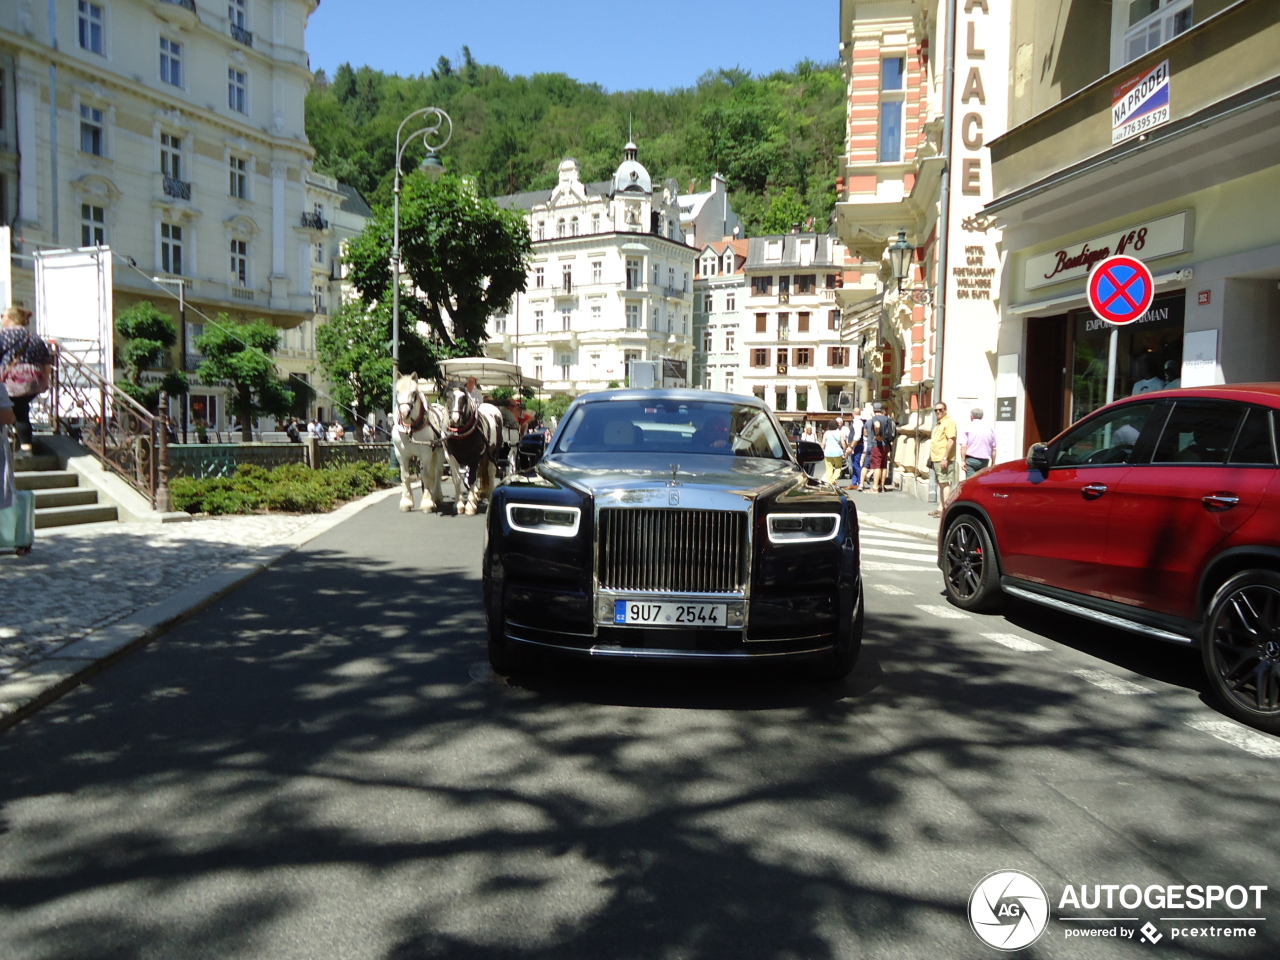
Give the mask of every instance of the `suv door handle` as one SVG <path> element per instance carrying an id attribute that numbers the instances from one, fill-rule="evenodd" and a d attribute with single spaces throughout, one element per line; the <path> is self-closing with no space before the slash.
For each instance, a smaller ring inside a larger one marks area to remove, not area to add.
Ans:
<path id="1" fill-rule="evenodd" d="M 1209 511 L 1223 511 L 1228 510 L 1236 506 L 1240 502 L 1239 497 L 1229 493 L 1219 493 L 1204 496 L 1201 501 Z"/>
<path id="2" fill-rule="evenodd" d="M 1087 499 L 1093 500 L 1101 497 L 1109 488 L 1103 484 L 1090 484 L 1081 488 L 1082 495 Z"/>

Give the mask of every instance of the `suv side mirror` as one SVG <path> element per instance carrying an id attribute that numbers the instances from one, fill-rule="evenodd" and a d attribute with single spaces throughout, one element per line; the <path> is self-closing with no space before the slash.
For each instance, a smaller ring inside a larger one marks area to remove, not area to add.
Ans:
<path id="1" fill-rule="evenodd" d="M 520 469 L 528 469 L 540 461 L 545 453 L 546 443 L 545 437 L 540 433 L 531 433 L 521 437 L 519 444 L 518 462 Z"/>
<path id="2" fill-rule="evenodd" d="M 796 453 L 798 462 L 802 465 L 813 463 L 821 462 L 825 459 L 822 445 L 811 441 L 799 440 L 796 444 Z"/>
<path id="3" fill-rule="evenodd" d="M 1027 465 L 1031 468 L 1047 471 L 1050 465 L 1050 455 L 1048 443 L 1034 443 L 1029 449 L 1026 458 Z"/>

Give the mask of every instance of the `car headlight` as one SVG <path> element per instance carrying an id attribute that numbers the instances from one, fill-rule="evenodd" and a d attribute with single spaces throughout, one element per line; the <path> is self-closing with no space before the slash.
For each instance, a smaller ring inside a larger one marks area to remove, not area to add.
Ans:
<path id="1" fill-rule="evenodd" d="M 840 515 L 826 513 L 816 514 L 784 513 L 770 515 L 767 519 L 768 536 L 771 543 L 816 542 L 831 540 L 837 536 L 840 524 Z"/>
<path id="2" fill-rule="evenodd" d="M 508 523 L 512 529 L 521 532 L 563 537 L 577 536 L 582 512 L 579 507 L 515 503 L 508 503 L 505 508 Z"/>

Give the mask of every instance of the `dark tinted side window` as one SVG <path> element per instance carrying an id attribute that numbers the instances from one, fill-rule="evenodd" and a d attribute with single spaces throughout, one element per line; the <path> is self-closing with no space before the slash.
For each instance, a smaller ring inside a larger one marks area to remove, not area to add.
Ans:
<path id="1" fill-rule="evenodd" d="M 1241 404 L 1226 402 L 1207 402 L 1181 401 L 1176 404 L 1164 428 L 1152 459 L 1156 463 L 1198 463 L 1223 464 L 1234 439 L 1245 409 Z"/>
<path id="2" fill-rule="evenodd" d="M 1057 444 L 1053 455 L 1052 466 L 1057 467 L 1127 463 L 1134 462 L 1134 452 L 1140 436 L 1157 409 L 1157 404 L 1144 402 L 1127 404 L 1096 416 L 1075 427 Z"/>
<path id="3" fill-rule="evenodd" d="M 1274 412 L 1262 408 L 1252 407 L 1247 410 L 1245 421 L 1237 437 L 1228 460 L 1230 464 L 1253 465 L 1277 465 L 1277 456 L 1274 427 Z"/>

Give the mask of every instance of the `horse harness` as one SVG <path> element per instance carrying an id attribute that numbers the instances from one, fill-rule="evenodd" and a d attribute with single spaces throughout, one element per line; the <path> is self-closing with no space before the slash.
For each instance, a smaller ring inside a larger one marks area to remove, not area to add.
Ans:
<path id="1" fill-rule="evenodd" d="M 417 402 L 420 407 L 419 415 L 410 423 L 406 423 L 403 415 L 398 415 L 398 420 L 402 430 L 407 432 L 408 438 L 412 443 L 421 443 L 435 449 L 443 445 L 445 437 L 437 431 L 434 440 L 422 441 L 414 439 L 413 435 L 429 423 L 429 405 L 422 398 L 420 394 L 415 394 Z"/>

